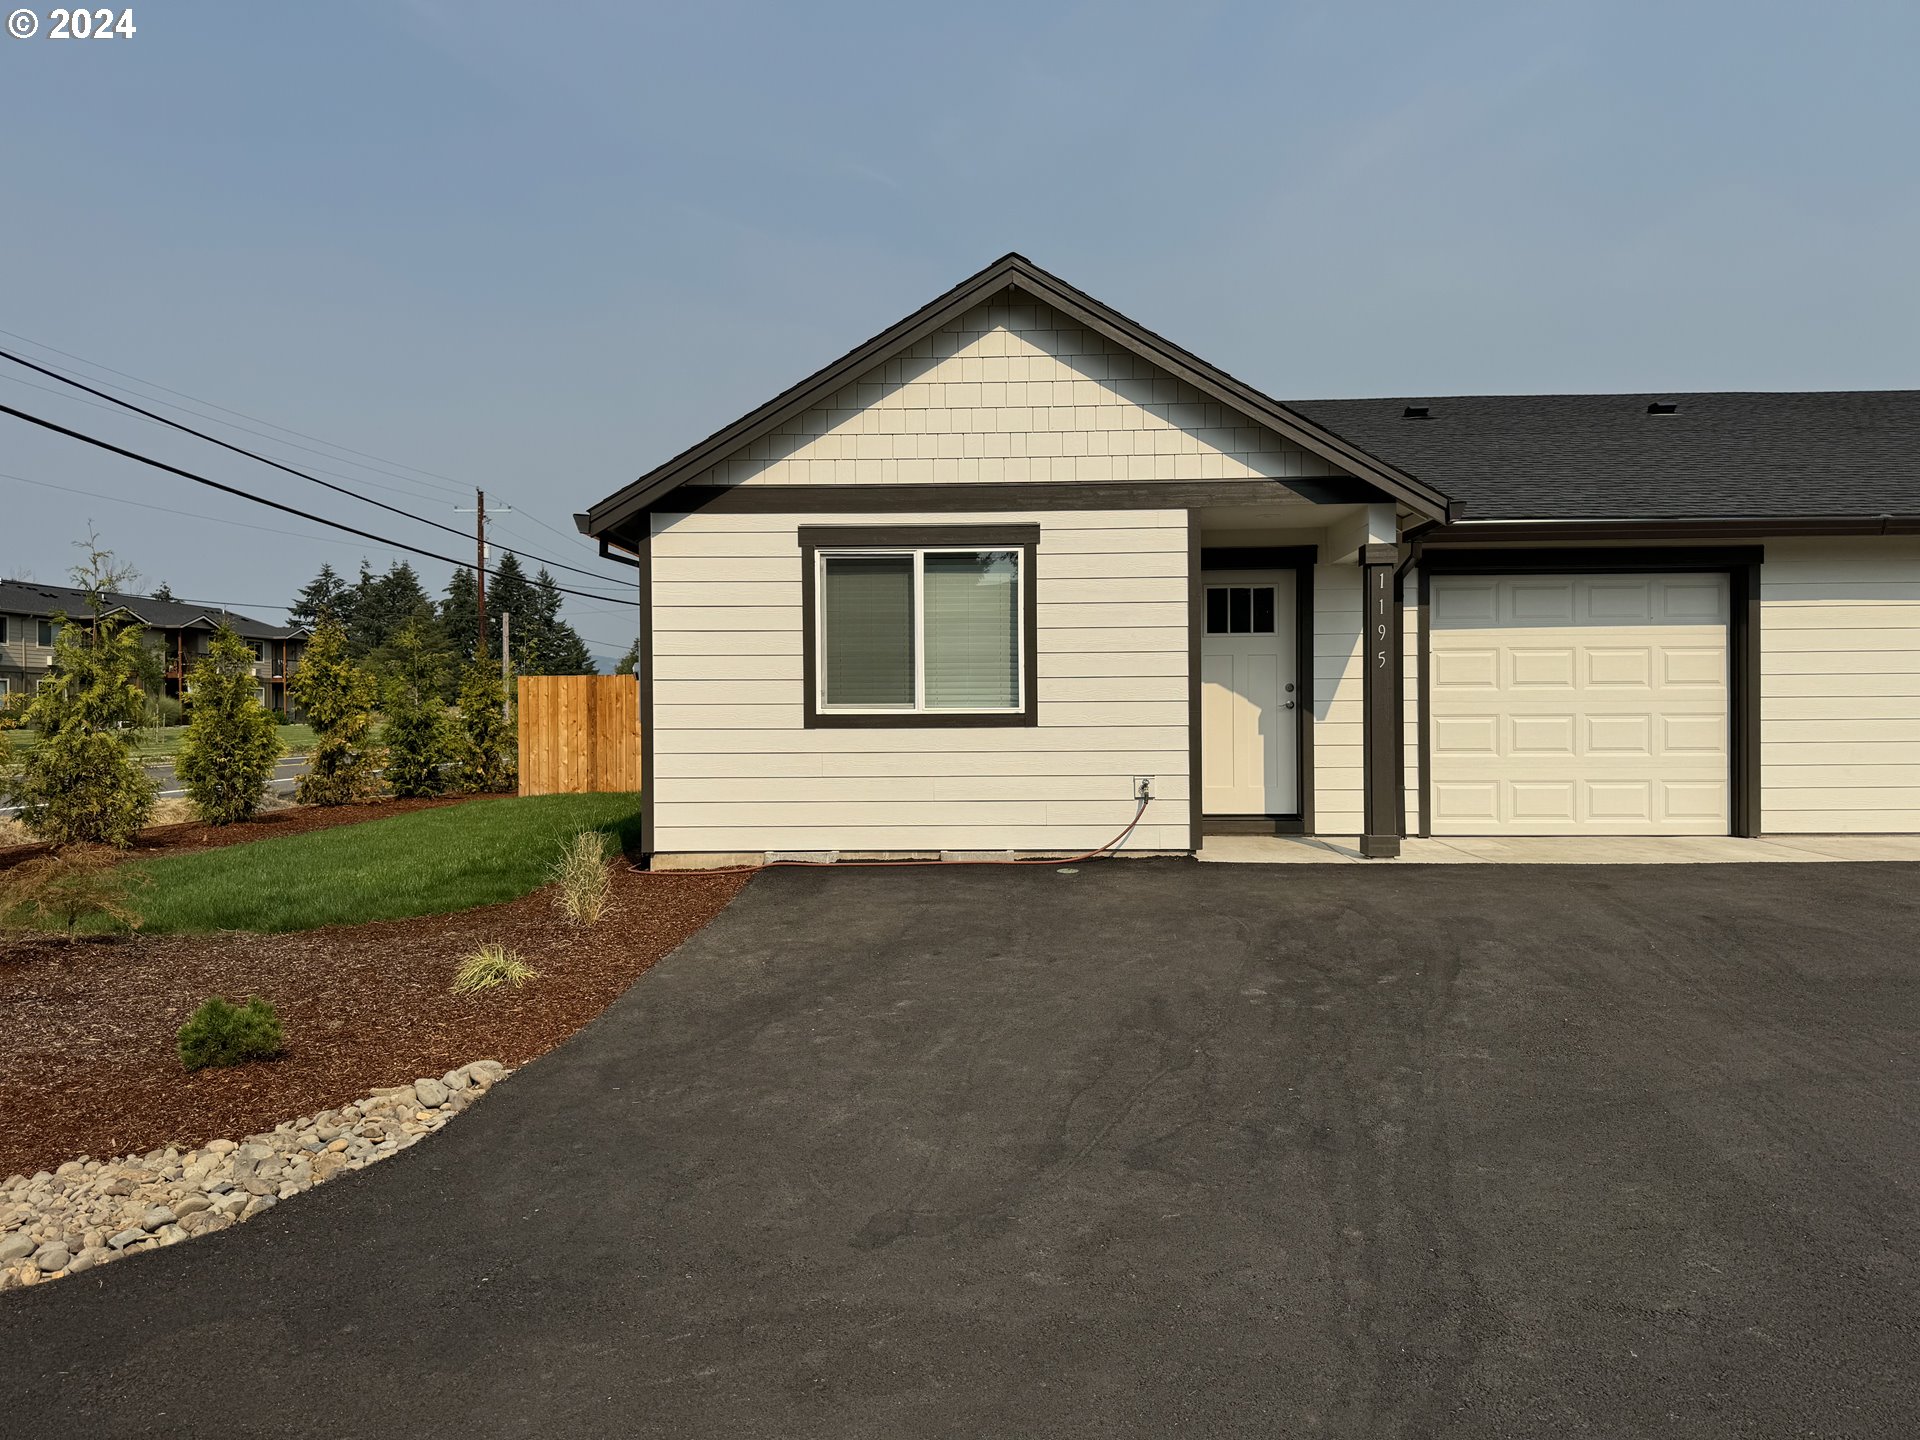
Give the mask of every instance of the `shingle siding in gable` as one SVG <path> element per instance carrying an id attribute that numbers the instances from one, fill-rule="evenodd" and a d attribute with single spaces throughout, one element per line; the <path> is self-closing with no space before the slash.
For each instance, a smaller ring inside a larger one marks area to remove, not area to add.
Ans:
<path id="1" fill-rule="evenodd" d="M 1001 301 L 981 306 L 771 435 L 695 479 L 700 485 L 958 483 L 1257 479 L 1339 475 L 1337 467 L 1257 426 L 1132 353 L 1039 304 Z"/>

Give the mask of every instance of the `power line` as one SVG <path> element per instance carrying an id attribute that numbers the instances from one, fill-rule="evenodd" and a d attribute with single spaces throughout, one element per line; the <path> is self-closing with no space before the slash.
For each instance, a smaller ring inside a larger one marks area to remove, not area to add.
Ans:
<path id="1" fill-rule="evenodd" d="M 460 568 L 468 568 L 463 561 L 366 531 L 220 482 L 72 429 L 1 403 L 0 412 L 45 429 L 225 493 L 371 541 Z M 555 590 L 578 598 L 634 604 L 638 601 L 622 601 L 621 597 L 573 589 L 555 584 Z"/>
<path id="2" fill-rule="evenodd" d="M 135 404 L 0 347 L 0 357 L 147 418 L 348 497 L 465 539 L 463 531 L 328 481 Z M 530 558 L 592 579 L 612 581 L 612 577 L 527 552 Z"/>
<path id="3" fill-rule="evenodd" d="M 9 330 L 0 329 L 0 334 L 66 358 L 93 369 L 103 371 L 182 399 L 192 400 L 229 415 L 233 415 L 350 455 L 354 455 L 402 470 L 410 471 L 434 481 L 444 482 L 439 488 L 464 494 L 465 486 L 451 477 L 396 461 L 390 458 L 344 446 L 217 403 L 143 378 Z"/>
<path id="4" fill-rule="evenodd" d="M 393 480 L 407 480 L 408 476 L 395 475 L 393 470 L 408 470 L 422 477 L 437 490 L 454 493 L 465 493 L 468 489 L 447 474 L 398 461 L 387 455 L 376 455 L 366 449 L 354 449 L 349 445 L 338 444 L 335 440 L 324 440 L 319 436 L 309 436 L 307 432 L 243 411 L 237 411 L 230 406 L 163 385 L 128 371 L 116 371 L 112 367 L 77 354 L 69 349 L 62 349 L 13 330 L 0 329 L 0 333 L 38 349 L 45 349 L 56 355 L 64 355 L 68 359 L 95 371 L 105 371 L 148 388 L 197 403 L 219 411 L 225 415 L 237 415 L 243 420 L 252 420 L 257 424 L 265 424 L 269 430 L 276 430 L 304 440 L 310 440 L 316 445 L 326 445 L 326 449 L 337 449 L 346 455 L 359 455 L 363 461 L 375 461 L 390 468 L 385 470 L 369 465 L 361 465 L 362 470 L 371 470 L 372 474 L 384 474 Z M 552 526 L 538 516 L 529 514 L 525 516 L 548 534 L 571 545 L 581 540 L 579 534 L 569 534 L 557 526 Z M 230 424 L 229 428 L 267 440 L 273 440 L 273 436 L 266 436 L 257 430 L 248 430 L 244 424 Z M 215 420 L 211 416 L 182 405 L 188 415 L 200 415 L 200 419 L 209 420 L 215 424 L 228 424 L 227 420 Z M 306 445 L 294 445 L 294 449 L 305 449 L 309 455 L 320 455 L 325 459 L 337 459 Z M 339 480 L 351 480 L 352 476 L 345 476 L 336 470 L 321 470 L 321 474 L 330 474 Z M 426 500 L 431 498 L 421 492 L 412 492 Z M 282 440 L 275 440 L 275 444 L 293 444 Z M 357 461 L 343 461 L 348 465 L 357 465 Z M 23 379 L 16 384 L 28 384 Z M 35 386 L 35 390 L 40 390 L 40 386 Z M 537 555 L 531 559 L 540 559 Z"/>

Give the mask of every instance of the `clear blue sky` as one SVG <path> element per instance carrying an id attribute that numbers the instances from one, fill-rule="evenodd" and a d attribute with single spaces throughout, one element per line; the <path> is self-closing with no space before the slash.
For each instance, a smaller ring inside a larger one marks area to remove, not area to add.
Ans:
<path id="1" fill-rule="evenodd" d="M 1630 389 L 1913 387 L 1920 384 L 1920 5 L 1901 3 L 1125 4 L 513 4 L 457 0 L 135 4 L 132 40 L 54 42 L 41 36 L 0 42 L 0 327 L 195 396 L 473 486 L 517 508 L 498 539 L 594 568 L 568 516 L 1013 248 L 1276 396 Z M 91 499 L 0 479 L 0 572 L 60 580 L 88 520 L 153 582 L 269 614 L 327 558 L 344 572 L 387 555 L 0 419 L 0 473 L 115 497 Z M 133 422 L 7 381 L 0 400 L 430 548 L 457 541 Z M 573 604 L 569 614 L 603 655 L 625 648 L 631 612 Z M 416 494 L 377 493 L 451 520 L 452 493 L 415 476 Z M 296 539 L 127 507 L 131 500 L 303 533 Z M 275 447 L 368 484 L 393 477 Z"/>

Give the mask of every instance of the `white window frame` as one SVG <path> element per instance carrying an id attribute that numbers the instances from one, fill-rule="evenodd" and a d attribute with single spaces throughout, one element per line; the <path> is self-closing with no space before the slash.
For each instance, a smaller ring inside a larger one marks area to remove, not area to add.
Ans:
<path id="1" fill-rule="evenodd" d="M 1031 583 L 1026 551 L 1021 545 L 991 544 L 852 547 L 821 547 L 814 552 L 814 593 L 821 598 L 815 606 L 813 642 L 817 658 L 814 703 L 818 715 L 835 717 L 864 715 L 916 717 L 974 716 L 1019 716 L 1027 707 L 1027 668 L 1025 610 L 1028 598 L 1025 587 Z M 927 707 L 925 700 L 925 621 L 924 588 L 925 556 L 936 554 L 988 554 L 1013 554 L 1015 561 L 1014 625 L 1016 694 L 1012 705 L 980 708 Z M 913 559 L 914 700 L 911 706 L 868 707 L 829 704 L 826 699 L 827 659 L 825 568 L 828 559 L 892 558 L 909 557 Z"/>

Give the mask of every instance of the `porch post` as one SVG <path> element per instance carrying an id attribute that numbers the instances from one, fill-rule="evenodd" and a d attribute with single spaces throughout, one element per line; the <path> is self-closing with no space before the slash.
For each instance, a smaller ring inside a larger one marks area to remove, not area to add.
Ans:
<path id="1" fill-rule="evenodd" d="M 1398 556 L 1395 544 L 1374 542 L 1359 547 L 1365 609 L 1363 715 L 1363 831 L 1359 848 L 1365 858 L 1392 858 L 1400 853 L 1403 824 L 1401 813 L 1402 762 L 1397 711 L 1401 624 L 1400 609 L 1395 596 L 1395 572 Z"/>

